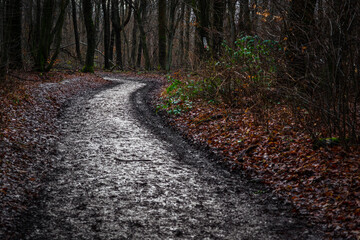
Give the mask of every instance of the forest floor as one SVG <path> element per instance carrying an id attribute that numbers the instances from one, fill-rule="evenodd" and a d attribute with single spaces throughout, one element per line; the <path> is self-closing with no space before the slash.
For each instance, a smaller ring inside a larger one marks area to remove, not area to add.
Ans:
<path id="1" fill-rule="evenodd" d="M 172 106 L 170 111 L 164 110 L 164 100 L 167 96 L 167 88 L 170 82 L 158 93 L 156 104 L 160 107 L 162 114 L 166 115 L 172 125 L 193 141 L 202 143 L 210 148 L 214 152 L 222 154 L 233 170 L 238 170 L 250 179 L 255 179 L 269 186 L 273 192 L 287 200 L 294 206 L 293 211 L 307 216 L 314 221 L 322 225 L 329 238 L 342 239 L 360 239 L 360 145 L 353 145 L 348 148 L 332 143 L 330 138 L 325 140 L 329 142 L 322 145 L 315 145 L 303 122 L 304 116 L 294 116 L 287 104 L 280 104 L 269 111 L 266 118 L 251 109 L 234 108 L 225 104 L 211 104 L 207 101 L 201 99 L 193 100 L 191 103 L 180 101 Z M 178 79 L 183 78 L 177 72 L 174 77 Z M 181 109 L 174 114 L 171 109 Z"/>
<path id="2" fill-rule="evenodd" d="M 189 111 L 184 111 L 177 115 L 166 115 L 172 125 L 194 142 L 200 142 L 208 146 L 211 150 L 224 156 L 225 160 L 232 169 L 243 173 L 253 181 L 265 183 L 276 193 L 293 204 L 293 211 L 309 217 L 314 221 L 323 225 L 328 233 L 329 238 L 339 239 L 343 238 L 360 239 L 360 171 L 359 166 L 360 152 L 359 147 L 351 147 L 348 151 L 338 145 L 321 147 L 315 150 L 310 138 L 284 106 L 278 106 L 265 125 L 257 121 L 249 110 L 230 108 L 224 105 L 214 105 L 197 100 Z M 5 231 L 14 227 L 8 224 L 8 219 L 16 216 L 27 207 L 29 201 L 37 196 L 37 191 L 46 172 L 46 168 L 51 167 L 51 160 L 44 158 L 42 163 L 31 164 L 31 160 L 51 153 L 53 145 L 57 140 L 55 121 L 59 110 L 69 99 L 89 90 L 112 84 L 94 75 L 75 73 L 64 73 L 54 72 L 42 75 L 35 73 L 12 73 L 10 84 L 0 87 L 0 159 L 1 171 L 0 202 L 3 213 L 0 223 L 1 229 Z M 154 98 L 154 105 L 158 104 L 161 91 Z M 141 77 L 161 77 L 160 75 L 150 74 Z M 131 72 L 128 76 L 135 76 Z"/>

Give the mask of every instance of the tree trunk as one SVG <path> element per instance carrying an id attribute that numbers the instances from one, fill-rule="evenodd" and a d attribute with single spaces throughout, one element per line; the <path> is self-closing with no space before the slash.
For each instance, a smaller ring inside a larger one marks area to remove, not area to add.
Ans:
<path id="1" fill-rule="evenodd" d="M 186 7 L 185 20 L 185 43 L 184 47 L 185 55 L 186 62 L 188 62 L 189 58 L 190 44 L 190 23 L 191 9 L 188 4 Z"/>
<path id="2" fill-rule="evenodd" d="M 83 69 L 83 72 L 94 72 L 94 57 L 96 45 L 95 33 L 96 34 L 95 30 L 95 26 L 92 17 L 93 9 L 92 0 L 84 0 L 82 1 L 83 9 L 84 19 L 87 35 L 87 49 L 86 60 L 85 65 Z"/>
<path id="3" fill-rule="evenodd" d="M 117 57 L 116 58 L 116 65 L 119 66 L 120 69 L 123 70 L 122 52 L 122 47 L 121 36 L 121 32 L 117 31 L 115 33 L 115 39 L 116 53 Z"/>
<path id="4" fill-rule="evenodd" d="M 240 10 L 239 27 L 239 31 L 244 33 L 247 35 L 251 34 L 251 21 L 250 14 L 249 1 L 247 0 L 240 0 Z"/>
<path id="5" fill-rule="evenodd" d="M 116 64 L 122 71 L 123 67 L 123 64 L 122 57 L 123 59 L 121 37 L 121 33 L 130 20 L 132 11 L 131 12 L 130 3 L 128 5 L 127 15 L 125 20 L 121 21 L 120 16 L 119 9 L 119 1 L 117 0 L 112 0 L 112 9 L 113 7 L 112 16 L 112 21 L 115 34 L 116 57 Z M 123 2 L 120 5 L 122 8 L 121 9 L 123 13 L 123 11 L 124 6 Z"/>
<path id="6" fill-rule="evenodd" d="M 80 40 L 78 28 L 77 17 L 77 13 L 76 4 L 75 0 L 71 0 L 72 2 L 72 17 L 73 21 L 74 33 L 76 47 L 76 51 L 77 57 L 81 65 L 82 64 L 83 64 L 81 53 L 80 44 Z"/>
<path id="7" fill-rule="evenodd" d="M 167 53 L 167 59 L 166 70 L 169 71 L 170 71 L 171 66 L 172 62 L 173 41 L 174 40 L 176 31 L 180 18 L 176 19 L 176 11 L 179 1 L 177 0 L 172 0 L 169 7 L 169 18 L 168 35 L 167 48 L 168 46 Z"/>
<path id="8" fill-rule="evenodd" d="M 137 22 L 135 19 L 134 21 L 132 35 L 132 43 L 131 58 L 131 62 L 133 67 L 135 68 L 136 66 L 136 52 L 138 43 L 137 42 L 137 30 L 138 32 Z"/>
<path id="9" fill-rule="evenodd" d="M 115 29 L 113 28 L 111 32 L 110 45 L 109 59 L 113 62 L 114 54 L 113 54 L 115 39 Z"/>
<path id="10" fill-rule="evenodd" d="M 6 71 L 6 64 L 7 60 L 5 52 L 4 37 L 4 32 L 5 34 L 4 27 L 4 18 L 0 18 L 0 82 L 5 79 Z M 4 16 L 5 14 L 5 1 L 0 1 L 0 16 Z"/>
<path id="11" fill-rule="evenodd" d="M 53 30 L 52 31 L 51 36 L 52 34 L 52 39 L 55 39 L 54 46 L 55 44 L 55 51 L 49 60 L 49 64 L 46 66 L 45 70 L 46 72 L 50 71 L 53 66 L 60 51 L 60 46 L 62 38 L 62 33 L 63 25 L 65 17 L 65 12 L 69 2 L 69 0 L 62 0 L 60 6 L 60 13 L 57 21 Z"/>
<path id="12" fill-rule="evenodd" d="M 7 1 L 5 21 L 7 22 L 5 26 L 7 30 L 6 35 L 7 36 L 6 40 L 8 60 L 8 64 L 10 69 L 17 69 L 22 68 L 23 64 L 22 59 L 22 20 L 22 1 Z"/>
<path id="13" fill-rule="evenodd" d="M 159 38 L 158 46 L 158 50 L 159 64 L 161 69 L 164 70 L 166 69 L 166 53 L 167 55 L 166 48 L 166 6 L 166 0 L 159 0 L 158 7 L 158 40 Z"/>
<path id="14" fill-rule="evenodd" d="M 104 21 L 104 69 L 110 69 L 110 63 L 109 59 L 110 53 L 110 36 L 111 32 L 110 27 L 110 13 L 109 15 L 110 7 L 110 2 L 106 0 L 102 0 L 102 5 Z"/>
<path id="15" fill-rule="evenodd" d="M 36 21 L 37 23 L 35 29 L 34 36 L 33 34 L 32 50 L 35 63 L 34 64 L 36 70 L 43 72 L 49 71 L 52 67 L 59 53 L 60 49 L 61 38 L 63 25 L 65 17 L 65 12 L 69 2 L 69 0 L 61 0 L 60 5 L 60 11 L 54 27 L 54 19 L 56 3 L 55 0 L 46 0 L 41 6 L 41 1 L 37 1 Z M 53 54 L 51 54 L 51 47 L 53 43 L 55 47 L 55 50 Z"/>
<path id="16" fill-rule="evenodd" d="M 307 66 L 305 57 L 305 51 L 310 43 L 312 38 L 311 33 L 311 28 L 314 24 L 314 12 L 316 0 L 308 0 L 306 1 L 291 1 L 290 6 L 289 21 L 290 21 L 289 25 L 288 34 L 289 38 L 288 42 L 289 46 L 289 60 L 288 64 L 295 79 L 299 80 L 305 78 L 306 76 L 308 66 Z"/>
<path id="17" fill-rule="evenodd" d="M 228 16 L 228 20 L 230 28 L 230 46 L 234 47 L 234 42 L 235 44 L 237 34 L 236 33 L 235 19 L 236 7 L 236 0 L 228 0 L 228 9 L 229 13 Z"/>
<path id="18" fill-rule="evenodd" d="M 202 43 L 200 51 L 202 57 L 206 57 L 206 55 L 208 55 L 206 51 L 210 48 L 209 43 L 210 45 L 209 37 L 210 17 L 210 6 L 208 1 L 206 0 L 199 0 L 200 18 L 200 30 L 199 28 L 200 39 L 201 43 Z"/>
<path id="19" fill-rule="evenodd" d="M 136 67 L 139 68 L 141 67 L 141 62 L 143 50 L 142 48 L 143 44 L 142 45 L 143 38 L 140 37 L 138 47 L 137 54 L 137 58 Z"/>
<path id="20" fill-rule="evenodd" d="M 226 3 L 222 0 L 214 0 L 213 5 L 213 24 L 214 28 L 213 39 L 213 55 L 216 59 L 220 56 L 221 52 L 221 46 L 223 39 L 223 23 L 224 15 L 226 7 Z"/>
<path id="21" fill-rule="evenodd" d="M 141 0 L 140 3 L 140 9 L 137 9 L 136 14 L 136 21 L 137 21 L 140 32 L 140 44 L 142 45 L 141 48 L 144 55 L 145 61 L 145 68 L 146 70 L 150 70 L 151 68 L 151 64 L 148 50 L 147 43 L 146 34 L 144 28 L 144 22 L 146 21 L 146 17 L 147 13 L 146 12 L 147 4 L 147 0 Z M 139 51 L 140 53 L 141 56 L 141 51 Z M 139 58 L 138 61 L 139 63 Z"/>
<path id="22" fill-rule="evenodd" d="M 185 24 L 184 20 L 185 16 L 185 5 L 186 7 L 184 0 L 181 5 L 180 20 L 182 24 L 181 23 L 180 30 L 180 44 L 179 48 L 180 64 L 182 67 L 184 60 L 184 36 Z"/>
<path id="23" fill-rule="evenodd" d="M 36 69 L 40 71 L 45 71 L 50 51 L 52 40 L 51 32 L 53 23 L 53 16 L 54 12 L 55 2 L 54 0 L 46 0 L 43 4 L 43 6 L 41 16 L 39 43 L 37 51 L 37 54 L 35 62 Z"/>

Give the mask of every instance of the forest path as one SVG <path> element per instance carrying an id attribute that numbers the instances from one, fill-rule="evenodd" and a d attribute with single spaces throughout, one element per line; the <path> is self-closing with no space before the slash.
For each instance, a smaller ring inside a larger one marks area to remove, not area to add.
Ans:
<path id="1" fill-rule="evenodd" d="M 90 96 L 83 96 L 71 102 L 61 115 L 61 139 L 58 145 L 58 161 L 40 200 L 39 204 L 26 221 L 28 224 L 24 239 L 169 239 L 177 238 L 182 239 L 320 239 L 303 221 L 293 217 L 290 213 L 289 208 L 272 200 L 270 195 L 250 186 L 240 176 L 231 173 L 208 158 L 206 154 L 197 150 L 161 123 L 161 119 L 152 113 L 144 98 L 155 84 L 128 79 L 112 79 L 120 84 Z"/>

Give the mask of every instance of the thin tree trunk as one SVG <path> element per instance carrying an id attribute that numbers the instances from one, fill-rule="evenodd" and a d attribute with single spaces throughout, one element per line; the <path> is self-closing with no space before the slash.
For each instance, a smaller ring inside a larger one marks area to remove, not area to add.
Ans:
<path id="1" fill-rule="evenodd" d="M 306 1 L 292 1 L 290 7 L 290 12 L 289 16 L 290 22 L 290 28 L 288 29 L 289 43 L 289 64 L 291 71 L 294 75 L 295 79 L 302 79 L 306 77 L 308 66 L 307 67 L 304 51 L 308 46 L 312 38 L 310 29 L 314 24 L 314 12 L 316 0 L 310 0 Z"/>
<path id="2" fill-rule="evenodd" d="M 136 14 L 136 18 L 140 32 L 140 37 L 141 41 L 140 42 L 142 46 L 141 47 L 142 51 L 144 55 L 145 61 L 145 68 L 146 70 L 150 70 L 151 68 L 151 64 L 148 50 L 147 43 L 146 34 L 144 28 L 144 21 L 145 23 L 147 13 L 146 12 L 147 4 L 147 0 L 141 0 L 140 3 L 140 11 L 138 10 Z"/>
<path id="3" fill-rule="evenodd" d="M 126 31 L 122 31 L 122 35 L 123 33 L 122 39 L 124 39 L 125 46 L 124 47 L 124 59 L 128 59 L 127 60 L 129 59 L 129 42 L 128 37 L 126 33 Z M 123 62 L 124 68 L 127 67 L 128 63 L 128 60 L 127 62 L 126 60 L 124 64 Z M 125 47 L 126 45 L 126 49 Z"/>
<path id="4" fill-rule="evenodd" d="M 85 65 L 83 69 L 83 72 L 94 72 L 94 57 L 96 45 L 95 33 L 96 34 L 95 30 L 95 26 L 92 17 L 93 9 L 92 0 L 82 0 L 84 19 L 87 35 L 87 49 L 86 60 Z"/>
<path id="5" fill-rule="evenodd" d="M 196 28 L 195 38 L 195 42 L 196 52 L 200 59 L 201 58 L 206 58 L 208 54 L 207 55 L 206 51 L 209 47 L 209 31 L 210 22 L 209 15 L 210 11 L 209 6 L 209 2 L 206 0 L 201 0 L 197 1 L 192 1 L 193 7 L 194 12 L 197 20 L 200 24 Z"/>
<path id="6" fill-rule="evenodd" d="M 159 38 L 158 46 L 158 50 L 159 64 L 161 69 L 164 70 L 166 69 L 166 20 L 166 0 L 159 0 L 158 7 L 158 40 Z"/>
<path id="7" fill-rule="evenodd" d="M 169 20 L 168 33 L 168 37 L 167 48 L 168 46 L 167 53 L 167 59 L 166 70 L 169 71 L 170 71 L 171 66 L 172 62 L 173 42 L 178 24 L 180 19 L 176 19 L 176 11 L 179 1 L 175 0 L 172 0 L 169 7 Z"/>
<path id="8" fill-rule="evenodd" d="M 113 62 L 114 54 L 113 54 L 115 39 L 115 29 L 113 28 L 111 32 L 110 45 L 109 59 L 112 63 Z"/>
<path id="9" fill-rule="evenodd" d="M 117 64 L 122 71 L 123 69 L 122 52 L 122 47 L 121 36 L 121 32 L 117 31 L 115 33 L 115 37 L 116 53 L 116 66 Z"/>
<path id="10" fill-rule="evenodd" d="M 240 33 L 242 32 L 246 34 L 250 34 L 251 32 L 251 24 L 250 13 L 249 4 L 248 0 L 240 0 L 240 4 L 239 19 L 238 28 Z"/>
<path id="11" fill-rule="evenodd" d="M 180 44 L 179 48 L 180 64 L 183 65 L 184 59 L 184 33 L 185 25 L 184 21 L 185 13 L 185 1 L 183 1 L 181 5 L 181 9 L 180 18 L 181 23 L 182 23 L 180 27 Z"/>
<path id="12" fill-rule="evenodd" d="M 109 58 L 110 52 L 109 54 L 110 48 L 110 36 L 111 32 L 110 27 L 110 17 L 109 13 L 110 9 L 109 9 L 110 4 L 107 3 L 107 0 L 102 0 L 102 5 L 104 21 L 104 68 L 106 69 L 110 69 L 110 63 Z"/>
<path id="13" fill-rule="evenodd" d="M 140 37 L 138 47 L 137 54 L 137 58 L 136 67 L 139 68 L 141 67 L 141 62 L 143 50 L 142 48 L 143 44 L 142 45 L 143 38 Z"/>
<path id="14" fill-rule="evenodd" d="M 238 1 L 234 0 L 228 0 L 228 9 L 229 13 L 228 18 L 230 29 L 230 46 L 234 47 L 234 44 L 236 40 L 236 30 L 235 21 L 236 3 Z"/>
<path id="15" fill-rule="evenodd" d="M 76 47 L 76 51 L 77 57 L 81 65 L 82 64 L 83 64 L 81 53 L 80 44 L 80 40 L 78 28 L 77 17 L 77 13 L 76 4 L 75 0 L 71 0 L 72 2 L 72 17 L 73 21 L 74 33 Z"/>
<path id="16" fill-rule="evenodd" d="M 189 59 L 190 43 L 190 19 L 191 9 L 189 5 L 186 6 L 185 21 L 185 44 L 184 48 L 185 52 L 185 57 L 187 63 Z"/>
<path id="17" fill-rule="evenodd" d="M 22 1 L 8 1 L 7 6 L 6 14 L 6 18 L 7 36 L 8 36 L 7 43 L 9 67 L 11 69 L 17 69 L 22 68 L 23 64 L 22 59 L 22 20 Z"/>
<path id="18" fill-rule="evenodd" d="M 214 30 L 215 30 L 213 34 L 213 55 L 216 59 L 220 56 L 221 46 L 223 39 L 223 23 L 224 15 L 226 7 L 226 3 L 222 0 L 214 0 L 213 5 L 213 17 L 214 21 L 213 22 Z"/>
<path id="19" fill-rule="evenodd" d="M 62 38 L 62 33 L 63 25 L 65 17 L 65 12 L 69 2 L 69 0 L 62 0 L 61 2 L 60 9 L 60 13 L 56 24 L 52 32 L 53 37 L 51 37 L 55 39 L 54 46 L 55 44 L 55 52 L 50 59 L 50 61 L 48 65 L 45 70 L 46 71 L 50 71 L 50 70 L 53 66 L 58 55 L 60 51 L 60 47 Z"/>
<path id="20" fill-rule="evenodd" d="M 137 25 L 137 21 L 134 19 L 132 35 L 132 43 L 131 58 L 131 62 L 133 67 L 135 68 L 136 66 L 136 58 L 137 42 L 137 33 L 138 29 Z"/>
<path id="21" fill-rule="evenodd" d="M 123 58 L 121 38 L 121 33 L 125 27 L 129 22 L 131 17 L 131 10 L 130 5 L 129 3 L 126 19 L 121 22 L 119 10 L 119 1 L 117 0 L 112 0 L 112 9 L 113 7 L 112 16 L 112 21 L 115 34 L 116 57 L 116 65 L 121 69 L 123 69 L 123 62 L 122 60 Z M 122 7 L 121 10 L 123 13 L 124 4 L 123 0 L 120 5 Z M 124 17 L 123 15 L 122 18 Z"/>
<path id="22" fill-rule="evenodd" d="M 4 18 L 0 18 L 0 82 L 4 80 L 5 79 L 6 71 L 6 64 L 7 60 L 5 52 L 4 39 L 4 32 L 5 34 L 4 27 Z M 4 16 L 5 14 L 5 1 L 1 1 L 0 4 L 0 16 Z"/>

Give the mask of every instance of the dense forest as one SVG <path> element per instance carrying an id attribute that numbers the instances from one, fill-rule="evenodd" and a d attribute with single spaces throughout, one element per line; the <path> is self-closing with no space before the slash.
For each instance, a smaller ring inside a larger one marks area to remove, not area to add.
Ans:
<path id="1" fill-rule="evenodd" d="M 320 184 L 318 194 L 323 196 L 321 208 L 329 212 L 328 218 L 344 224 L 354 237 L 358 232 L 354 223 L 360 212 L 358 204 L 359 192 L 358 154 L 360 137 L 360 1 L 354 0 L 145 0 L 32 0 L 22 1 L 0 0 L 0 91 L 12 79 L 20 80 L 18 72 L 45 74 L 58 71 L 77 71 L 90 74 L 95 71 L 119 73 L 144 73 L 155 72 L 167 76 L 168 81 L 160 98 L 157 109 L 175 117 L 197 108 L 194 120 L 183 119 L 181 123 L 197 134 L 202 124 L 212 121 L 224 121 L 215 127 L 204 128 L 208 134 L 205 138 L 210 145 L 216 142 L 213 138 L 224 124 L 223 142 L 230 138 L 229 130 L 238 129 L 247 136 L 248 142 L 236 135 L 236 148 L 230 143 L 225 147 L 231 157 L 245 168 L 264 169 L 277 172 L 269 182 L 283 181 L 282 190 L 290 192 L 287 188 L 308 190 L 309 195 L 289 193 L 292 202 L 301 199 L 305 207 L 312 204 L 303 199 L 316 198 L 308 186 L 295 183 L 311 180 L 311 184 Z M 249 152 L 261 147 L 261 140 L 267 144 L 261 159 L 269 159 L 275 155 L 273 163 L 253 163 L 258 159 L 247 156 Z M 299 166 L 294 173 L 297 177 L 289 177 L 291 158 L 297 155 L 293 168 L 301 163 L 305 170 L 300 173 Z M 335 190 L 330 193 L 325 175 L 333 179 L 341 197 L 335 199 Z M 352 211 L 349 221 L 334 217 L 340 208 L 347 214 Z M 287 161 L 281 174 L 273 169 L 280 161 Z M 251 121 L 246 122 L 246 128 L 238 127 L 251 112 Z M 301 148 L 291 149 L 292 144 L 298 146 L 303 144 L 308 147 L 306 151 Z M 254 125 L 263 127 L 262 132 L 257 135 Z M 336 172 L 337 176 L 329 174 L 330 169 Z M 204 104 L 207 108 L 202 113 L 200 109 Z M 286 133 L 295 131 L 296 137 Z M 306 133 L 311 143 L 307 145 Z M 314 163 L 321 158 L 322 164 Z M 316 173 L 322 176 L 315 179 Z M 197 103 L 200 98 L 203 105 Z M 215 110 L 221 105 L 221 110 Z"/>
<path id="2" fill-rule="evenodd" d="M 13 1 L 1 0 L 0 45 L 1 58 L 0 67 L 1 78 L 14 69 L 33 70 L 47 72 L 54 68 L 79 68 L 86 72 L 92 72 L 95 68 L 127 70 L 163 70 L 168 71 L 180 69 L 197 70 L 218 61 L 216 72 L 227 72 L 221 81 L 225 81 L 229 86 L 225 91 L 229 101 L 235 101 L 239 88 L 237 79 L 251 77 L 250 82 L 256 92 L 264 98 L 268 98 L 267 94 L 293 101 L 296 106 L 305 107 L 309 113 L 308 128 L 316 135 L 311 119 L 321 118 L 329 133 L 339 135 L 342 141 L 355 142 L 359 140 L 359 108 L 358 104 L 360 96 L 359 77 L 359 1 L 316 0 L 298 1 L 233 0 L 223 1 L 203 1 L 99 0 L 51 0 Z"/>

